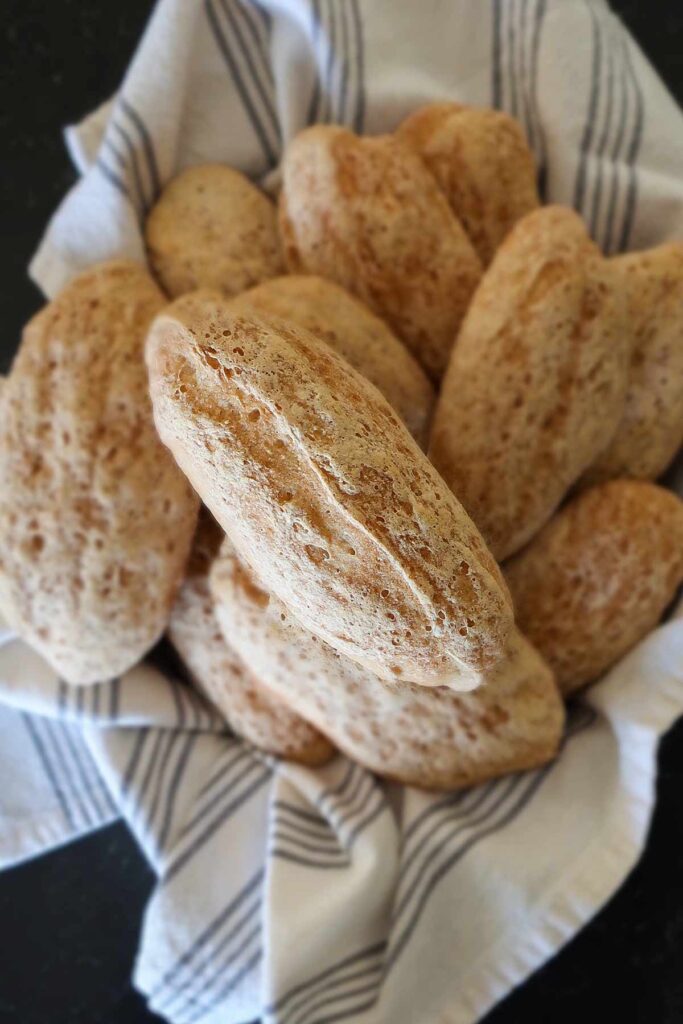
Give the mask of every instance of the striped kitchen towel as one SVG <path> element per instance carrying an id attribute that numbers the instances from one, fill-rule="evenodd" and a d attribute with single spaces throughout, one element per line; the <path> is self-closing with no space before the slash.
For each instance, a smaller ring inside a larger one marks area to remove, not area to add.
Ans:
<path id="1" fill-rule="evenodd" d="M 229 735 L 213 710 L 182 680 L 151 662 L 87 690 L 68 687 L 28 647 L 5 631 L 0 638 L 0 863 L 8 865 L 122 815 L 157 873 L 157 884 L 147 908 L 134 980 L 158 1013 L 178 1024 L 263 1021 L 267 1024 L 470 1024 L 562 946 L 620 885 L 643 848 L 653 803 L 658 738 L 683 711 L 683 620 L 675 617 L 653 634 L 572 708 L 561 755 L 552 766 L 456 794 L 436 796 L 381 783 L 340 756 L 324 769 L 310 770 L 267 759 Z M 421 103 L 440 97 L 502 107 L 521 118 L 536 154 L 544 197 L 577 206 L 607 252 L 652 244 L 683 233 L 683 134 L 680 112 L 603 0 L 200 0 L 161 0 L 116 97 L 66 135 L 81 178 L 54 216 L 30 270 L 47 295 L 94 261 L 121 255 L 144 258 L 140 224 L 164 182 L 180 168 L 206 160 L 227 161 L 268 186 L 275 181 L 282 147 L 299 128 L 313 121 L 337 121 L 364 132 L 383 132 Z"/>

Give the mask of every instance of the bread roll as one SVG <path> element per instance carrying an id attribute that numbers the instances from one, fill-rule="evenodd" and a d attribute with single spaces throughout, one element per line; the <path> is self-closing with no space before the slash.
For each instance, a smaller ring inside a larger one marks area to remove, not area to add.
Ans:
<path id="1" fill-rule="evenodd" d="M 233 300 L 232 308 L 247 315 L 250 307 L 263 319 L 274 317 L 290 321 L 304 328 L 329 345 L 380 390 L 404 422 L 422 448 L 426 445 L 429 420 L 434 400 L 434 391 L 428 379 L 417 362 L 381 319 L 338 285 L 317 276 L 289 275 L 273 279 L 246 292 Z"/>
<path id="2" fill-rule="evenodd" d="M 328 740 L 259 682 L 258 677 L 250 670 L 229 641 L 223 637 L 216 618 L 208 582 L 208 573 L 223 538 L 223 533 L 207 511 L 202 510 L 185 578 L 172 611 L 168 629 L 168 637 L 188 669 L 197 686 L 218 709 L 234 732 L 265 752 L 308 765 L 322 764 L 334 756 L 334 749 Z"/>
<path id="3" fill-rule="evenodd" d="M 476 293 L 456 343 L 434 415 L 429 456 L 480 529 L 496 558 L 501 561 L 526 544 L 548 519 L 568 489 L 611 440 L 622 414 L 626 389 L 630 341 L 619 290 L 614 287 L 606 262 L 588 237 L 581 219 L 569 209 L 553 206 L 540 208 L 520 221 L 502 245 Z"/>
<path id="4" fill-rule="evenodd" d="M 10 375 L 4 384 L 0 425 L 0 609 L 11 626 L 41 654 L 68 683 L 94 683 L 119 674 L 137 662 L 164 632 L 194 532 L 198 499 L 157 436 L 153 425 L 143 353 L 145 333 L 152 318 L 163 306 L 164 298 L 141 265 L 123 261 L 98 265 L 78 276 L 27 325 Z"/>
<path id="5" fill-rule="evenodd" d="M 169 182 L 147 218 L 145 233 L 150 265 L 168 296 L 175 297 L 202 287 L 215 288 L 227 295 L 233 295 L 282 272 L 283 268 L 277 225 L 276 208 L 270 199 L 238 171 L 222 164 L 206 164 L 189 168 Z"/>
<path id="6" fill-rule="evenodd" d="M 510 653 L 486 684 L 474 693 L 456 694 L 442 687 L 427 688 L 404 683 L 389 683 L 381 681 L 302 628 L 279 600 L 262 591 L 227 539 L 210 573 L 217 618 L 225 634 L 276 694 L 325 732 L 342 751 L 369 770 L 403 783 L 431 789 L 453 789 L 477 784 L 497 775 L 538 766 L 556 754 L 564 717 L 562 703 L 551 673 L 534 649 L 518 634 L 513 634 Z"/>
<path id="7" fill-rule="evenodd" d="M 511 605 L 501 575 L 478 532 L 381 394 L 334 352 L 308 332 L 280 321 L 277 330 L 260 321 L 237 316 L 219 296 L 202 293 L 180 299 L 155 320 L 147 341 L 147 356 L 155 419 L 161 437 L 242 556 L 303 624 L 352 659 L 385 678 L 464 688 L 477 686 L 488 668 L 502 655 L 512 623 Z"/>
<path id="8" fill-rule="evenodd" d="M 569 694 L 599 676 L 655 627 L 683 579 L 683 501 L 671 492 L 647 482 L 618 480 L 591 488 L 565 506 L 524 551 L 504 568 L 514 599 L 518 625 L 552 667 L 562 692 Z"/>
<path id="9" fill-rule="evenodd" d="M 427 105 L 409 116 L 398 128 L 398 136 L 413 147 L 426 163 L 446 197 L 452 209 L 463 225 L 483 265 L 488 266 L 500 244 L 517 221 L 539 205 L 534 159 L 519 122 L 502 111 L 463 106 L 456 103 L 442 102 Z"/>
<path id="10" fill-rule="evenodd" d="M 464 230 L 423 162 L 408 145 L 393 136 L 360 138 L 342 127 L 317 125 L 301 132 L 288 147 L 283 164 L 283 187 L 280 199 L 281 233 L 289 272 L 318 274 L 330 278 L 358 296 L 385 321 L 408 346 L 434 381 L 442 376 L 461 320 L 481 275 L 480 263 Z"/>
<path id="11" fill-rule="evenodd" d="M 583 483 L 588 484 L 619 477 L 655 479 L 665 471 L 683 443 L 683 243 L 669 243 L 647 251 L 617 256 L 609 262 L 626 294 L 628 317 L 634 339 L 624 411 L 615 435 L 607 448 L 584 476 Z"/>

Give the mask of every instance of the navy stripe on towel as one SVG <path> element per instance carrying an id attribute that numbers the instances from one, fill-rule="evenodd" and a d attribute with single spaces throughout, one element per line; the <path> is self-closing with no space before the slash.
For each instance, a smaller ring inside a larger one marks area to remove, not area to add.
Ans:
<path id="1" fill-rule="evenodd" d="M 215 41 L 238 92 L 244 109 L 262 149 L 268 167 L 272 168 L 277 163 L 277 149 L 271 137 L 272 127 L 264 118 L 257 101 L 252 94 L 252 89 L 244 76 L 223 21 L 217 12 L 215 0 L 204 0 L 204 6 L 208 22 Z"/>
<path id="2" fill-rule="evenodd" d="M 319 994 L 341 979 L 346 981 L 350 980 L 349 975 L 353 976 L 359 968 L 368 969 L 381 969 L 386 943 L 382 941 L 366 947 L 341 959 L 334 964 L 324 969 L 306 981 L 294 986 L 264 1009 L 265 1015 L 276 1016 L 278 1023 L 286 1021 L 287 1016 L 304 1005 L 307 999 Z"/>
<path id="3" fill-rule="evenodd" d="M 155 147 L 151 134 L 138 111 L 126 96 L 120 94 L 119 101 L 120 108 L 135 128 L 140 139 L 147 166 L 152 192 L 152 200 L 156 199 L 161 191 L 161 180 Z"/>
<path id="4" fill-rule="evenodd" d="M 37 731 L 35 721 L 30 714 L 22 711 L 21 716 L 30 739 L 54 793 L 66 822 L 71 829 L 75 829 L 76 825 L 69 801 L 61 783 L 57 778 L 53 764 L 42 739 Z"/>

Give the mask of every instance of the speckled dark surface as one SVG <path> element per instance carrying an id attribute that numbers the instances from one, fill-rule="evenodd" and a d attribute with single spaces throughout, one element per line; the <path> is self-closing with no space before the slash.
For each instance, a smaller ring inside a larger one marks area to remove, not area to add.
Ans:
<path id="1" fill-rule="evenodd" d="M 47 218 L 74 177 L 61 141 L 61 126 L 83 115 L 115 89 L 152 5 L 148 0 L 4 0 L 0 6 L 0 201 L 2 241 L 0 248 L 0 370 L 7 367 L 22 324 L 40 304 L 39 296 L 24 271 Z M 129 981 L 145 901 L 153 876 L 122 824 L 0 875 L 0 1024 L 139 1024 L 160 1019 L 148 1013 Z M 594 921 L 557 957 L 488 1016 L 485 1024 L 575 1024 L 575 1020 L 646 1024 L 683 1023 L 683 723 L 665 738 L 660 751 L 657 807 L 645 854 L 626 884 Z M 683 103 L 683 4 L 678 0 L 623 0 L 614 4 L 679 100 Z"/>

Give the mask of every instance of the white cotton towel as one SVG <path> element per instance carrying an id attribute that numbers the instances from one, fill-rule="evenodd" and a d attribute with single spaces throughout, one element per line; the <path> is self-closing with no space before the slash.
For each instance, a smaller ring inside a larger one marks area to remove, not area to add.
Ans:
<path id="1" fill-rule="evenodd" d="M 437 796 L 381 784 L 342 757 L 315 772 L 264 758 L 226 733 L 212 710 L 184 684 L 147 665 L 91 689 L 70 688 L 19 641 L 4 632 L 0 656 L 0 863 L 11 863 L 123 815 L 159 875 L 146 914 L 134 980 L 156 1011 L 177 1024 L 241 1024 L 259 1017 L 268 1024 L 471 1024 L 571 938 L 620 885 L 642 851 L 653 803 L 658 738 L 683 711 L 683 620 L 675 618 L 652 635 L 575 705 L 558 762 L 540 771 L 509 777 L 463 793 Z M 86 265 L 115 256 L 144 257 L 139 224 L 165 181 L 183 167 L 208 160 L 229 162 L 262 182 L 275 172 L 285 142 L 310 120 L 339 121 L 365 133 L 387 130 L 422 102 L 442 98 L 502 107 L 521 118 L 536 153 L 545 199 L 576 205 L 607 252 L 683 236 L 683 128 L 679 111 L 642 55 L 602 0 L 204 0 L 161 0 L 117 96 L 66 135 L 81 178 L 54 216 L 30 270 L 48 296 Z"/>

